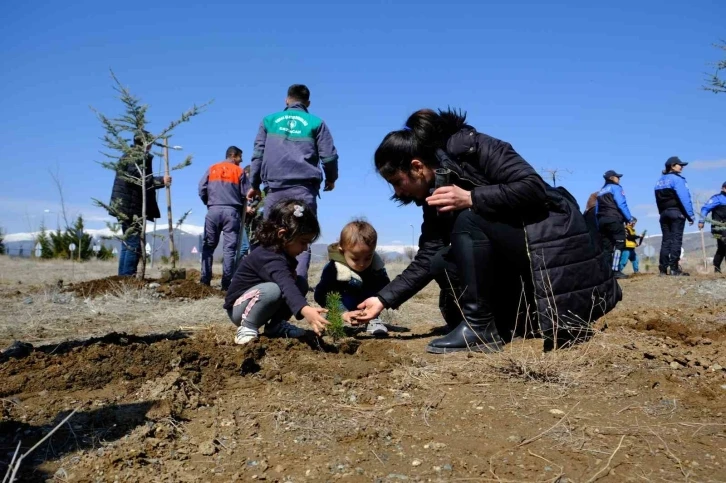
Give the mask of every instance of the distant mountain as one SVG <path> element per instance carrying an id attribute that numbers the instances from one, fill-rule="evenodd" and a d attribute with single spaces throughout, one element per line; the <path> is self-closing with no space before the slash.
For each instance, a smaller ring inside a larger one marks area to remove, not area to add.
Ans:
<path id="1" fill-rule="evenodd" d="M 686 259 L 691 258 L 702 258 L 702 253 L 701 236 L 700 232 L 693 232 L 689 233 L 685 233 L 683 239 L 683 248 Z M 662 235 L 653 235 L 645 238 L 641 247 L 635 251 L 641 256 L 644 256 L 646 246 L 653 246 L 656 259 L 659 253 L 662 239 Z M 716 241 L 709 232 L 704 232 L 704 238 L 706 253 L 706 257 L 712 257 L 716 248 Z"/>
<path id="2" fill-rule="evenodd" d="M 195 225 L 184 224 L 180 229 L 174 231 L 176 248 L 180 253 L 181 259 L 187 261 L 200 260 L 201 254 L 203 227 Z M 5 243 L 8 255 L 30 257 L 34 248 L 34 239 L 38 234 L 34 233 L 18 233 L 5 235 Z M 154 257 L 157 261 L 163 256 L 169 256 L 168 228 L 161 229 L 158 224 L 155 237 L 152 224 L 147 231 L 147 241 L 154 249 Z M 683 247 L 687 258 L 702 258 L 701 237 L 699 232 L 684 233 Z M 388 261 L 409 260 L 405 252 L 409 245 L 379 245 L 376 250 Z M 120 251 L 120 242 L 116 240 L 104 240 L 103 237 L 109 237 L 111 233 L 107 228 L 97 230 L 91 229 L 85 230 L 102 244 L 110 248 L 116 248 Z M 642 258 L 646 247 L 651 245 L 657 258 L 660 248 L 662 235 L 653 235 L 647 237 L 637 251 Z M 316 243 L 311 246 L 313 261 L 323 262 L 328 260 L 326 243 Z M 710 233 L 706 232 L 704 236 L 707 257 L 712 257 L 716 247 L 716 243 Z M 221 257 L 223 244 L 221 239 L 215 254 L 215 260 Z M 192 249 L 196 249 L 197 253 L 192 253 Z"/>
<path id="3" fill-rule="evenodd" d="M 184 224 L 178 230 L 174 230 L 175 245 L 182 261 L 189 261 L 200 260 L 204 227 L 195 225 Z M 33 253 L 35 242 L 38 232 L 9 234 L 5 238 L 5 246 L 9 255 L 14 256 L 30 257 Z M 157 224 L 157 229 L 154 233 L 153 224 L 147 228 L 147 242 L 154 251 L 154 259 L 158 260 L 163 256 L 169 256 L 168 228 L 160 228 L 160 224 Z M 121 242 L 113 239 L 103 239 L 112 236 L 111 230 L 105 229 L 89 229 L 85 231 L 104 246 L 120 250 Z M 406 245 L 382 245 L 376 250 L 388 260 L 407 260 L 405 253 Z M 328 260 L 326 243 L 315 243 L 311 247 L 313 261 L 323 262 Z M 215 259 L 219 260 L 222 255 L 223 238 L 215 251 Z M 197 253 L 191 253 L 194 248 Z"/>
<path id="4" fill-rule="evenodd" d="M 197 252 L 201 252 L 201 238 L 204 228 L 199 226 L 185 224 L 174 231 L 175 246 L 182 260 L 191 260 L 198 259 L 201 255 L 191 253 L 193 247 Z M 8 254 L 12 256 L 30 257 L 34 249 L 35 240 L 39 232 L 19 233 L 6 235 L 4 242 Z M 153 248 L 155 261 L 169 254 L 168 228 L 160 228 L 161 224 L 157 224 L 157 231 L 153 231 L 153 223 L 147 227 L 147 243 Z M 120 250 L 121 244 L 120 240 L 108 239 L 114 234 L 107 228 L 101 229 L 90 229 L 84 230 L 99 243 L 109 248 Z M 221 256 L 221 242 L 214 256 Z"/>

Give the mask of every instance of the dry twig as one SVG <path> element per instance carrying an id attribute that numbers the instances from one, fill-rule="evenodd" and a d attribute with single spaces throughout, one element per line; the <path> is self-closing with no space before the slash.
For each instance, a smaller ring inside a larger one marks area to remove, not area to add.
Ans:
<path id="1" fill-rule="evenodd" d="M 610 456 L 605 466 L 602 468 L 589 479 L 588 479 L 586 483 L 592 483 L 601 477 L 603 473 L 610 469 L 610 466 L 615 455 L 620 449 L 622 445 L 625 435 L 622 435 L 618 445 Z"/>
<path id="2" fill-rule="evenodd" d="M 77 412 L 78 408 L 76 408 L 46 435 L 32 447 L 27 451 L 23 454 L 15 461 L 14 466 L 10 466 L 8 469 L 10 476 L 8 483 L 13 483 L 16 479 L 17 474 L 20 468 L 21 464 L 23 460 L 40 446 L 48 439 L 59 429 Z M 9 472 L 12 470 L 12 473 Z"/>

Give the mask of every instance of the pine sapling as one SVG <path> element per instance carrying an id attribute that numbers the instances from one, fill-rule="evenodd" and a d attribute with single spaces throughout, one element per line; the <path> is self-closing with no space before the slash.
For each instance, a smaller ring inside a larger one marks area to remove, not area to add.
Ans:
<path id="1" fill-rule="evenodd" d="M 340 294 L 336 292 L 332 292 L 327 295 L 326 303 L 327 317 L 329 324 L 326 330 L 327 334 L 331 336 L 335 342 L 336 341 L 345 337 L 344 322 L 342 316 L 342 312 L 341 308 L 342 304 Z"/>

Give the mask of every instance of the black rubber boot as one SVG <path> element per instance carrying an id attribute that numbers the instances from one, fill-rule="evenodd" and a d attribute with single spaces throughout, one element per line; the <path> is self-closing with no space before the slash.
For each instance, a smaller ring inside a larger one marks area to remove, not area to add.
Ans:
<path id="1" fill-rule="evenodd" d="M 490 273 L 486 273 L 486 267 L 491 267 L 491 246 L 489 241 L 483 240 L 473 241 L 468 233 L 453 233 L 451 237 L 452 251 L 456 258 L 460 281 L 461 285 L 465 288 L 460 300 L 460 305 L 463 319 L 454 330 L 444 337 L 433 341 L 427 346 L 427 352 L 436 354 L 465 351 L 489 353 L 500 351 L 504 343 L 496 328 L 494 313 L 488 302 L 492 289 L 493 280 Z"/>
<path id="2" fill-rule="evenodd" d="M 455 294 L 460 292 L 457 286 L 453 290 L 450 288 L 444 289 L 442 287 L 439 298 L 439 310 L 446 324 L 446 325 L 437 327 L 432 331 L 436 335 L 444 335 L 448 334 L 458 326 L 462 319 L 461 310 L 457 304 L 457 298 Z"/>
<path id="3" fill-rule="evenodd" d="M 627 275 L 620 271 L 614 271 L 614 278 L 619 279 L 627 279 L 630 277 Z"/>
<path id="4" fill-rule="evenodd" d="M 500 351 L 504 345 L 504 343 L 497 330 L 492 317 L 491 322 L 483 324 L 472 323 L 472 321 L 462 321 L 459 326 L 444 337 L 433 341 L 427 346 L 427 352 L 437 354 L 466 351 L 485 353 L 491 353 Z"/>

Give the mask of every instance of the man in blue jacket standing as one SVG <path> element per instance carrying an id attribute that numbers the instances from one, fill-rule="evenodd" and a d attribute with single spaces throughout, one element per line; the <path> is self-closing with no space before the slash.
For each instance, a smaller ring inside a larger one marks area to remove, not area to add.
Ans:
<path id="1" fill-rule="evenodd" d="M 679 264 L 686 219 L 691 226 L 694 222 L 694 214 L 691 196 L 685 178 L 681 175 L 683 167 L 689 164 L 674 156 L 669 158 L 666 162 L 663 174 L 655 186 L 655 194 L 656 202 L 660 215 L 660 224 L 662 232 L 662 239 L 660 252 L 659 269 L 661 275 L 667 275 L 670 267 L 670 275 L 677 276 L 689 276 L 687 272 L 683 272 Z"/>
<path id="2" fill-rule="evenodd" d="M 596 213 L 599 230 L 602 240 L 603 250 L 612 254 L 612 269 L 616 278 L 628 278 L 620 270 L 620 261 L 622 252 L 625 248 L 626 236 L 624 223 L 630 223 L 633 218 L 628 208 L 623 189 L 620 185 L 620 179 L 623 175 L 609 169 L 603 176 L 605 180 L 605 184 L 597 194 Z"/>
<path id="3" fill-rule="evenodd" d="M 711 197 L 701 210 L 701 219 L 698 225 L 699 229 L 702 230 L 707 216 L 710 212 L 712 214 L 711 225 L 711 231 L 717 243 L 717 250 L 713 260 L 714 269 L 715 273 L 721 273 L 721 264 L 726 255 L 726 182 L 723 182 L 721 192 Z"/>
<path id="4" fill-rule="evenodd" d="M 273 205 L 287 199 L 298 199 L 304 201 L 317 217 L 317 200 L 324 173 L 325 177 L 324 191 L 333 191 L 338 174 L 338 155 L 330 132 L 323 120 L 307 112 L 310 105 L 310 91 L 305 85 L 295 84 L 288 89 L 285 110 L 266 116 L 261 123 L 254 145 L 254 150 L 251 161 L 251 188 L 246 195 L 249 201 L 260 196 L 260 185 L 264 183 L 266 191 L 265 213 L 269 213 Z M 297 274 L 306 279 L 311 256 L 309 249 L 298 256 Z"/>

